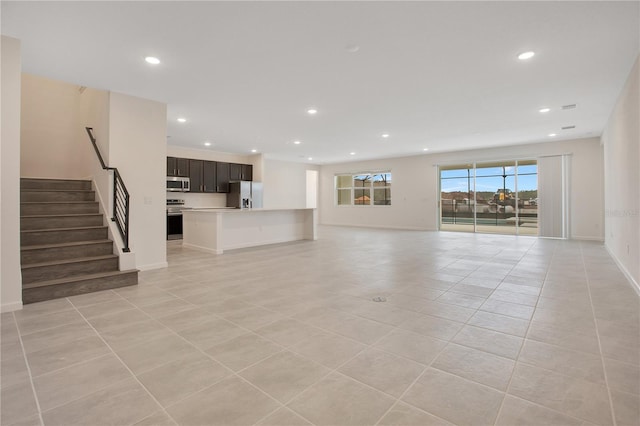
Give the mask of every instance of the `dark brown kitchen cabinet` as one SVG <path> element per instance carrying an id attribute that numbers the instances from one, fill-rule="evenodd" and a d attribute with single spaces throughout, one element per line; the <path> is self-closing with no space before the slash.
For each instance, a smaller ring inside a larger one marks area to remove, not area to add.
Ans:
<path id="1" fill-rule="evenodd" d="M 190 188 L 190 192 L 195 193 L 199 193 L 203 192 L 203 176 L 204 160 L 195 160 L 191 159 L 193 160 L 189 160 L 189 168 Z"/>
<path id="2" fill-rule="evenodd" d="M 190 160 L 185 158 L 167 157 L 167 176 L 182 177 L 190 177 Z"/>
<path id="3" fill-rule="evenodd" d="M 242 180 L 241 176 L 242 174 L 242 166 L 241 164 L 229 163 L 229 180 L 231 181 L 235 181 Z"/>
<path id="4" fill-rule="evenodd" d="M 203 166 L 202 176 L 203 186 L 203 192 L 208 193 L 214 193 L 218 192 L 216 182 L 216 172 L 217 166 L 216 162 L 210 161 L 204 161 Z"/>
<path id="5" fill-rule="evenodd" d="M 230 169 L 230 163 L 218 162 L 216 164 L 216 192 L 223 193 L 229 193 Z"/>
<path id="6" fill-rule="evenodd" d="M 253 167 L 252 165 L 242 164 L 241 180 L 250 181 L 254 180 L 253 179 Z"/>
<path id="7" fill-rule="evenodd" d="M 249 181 L 253 180 L 253 165 L 243 164 L 229 163 L 230 169 L 230 181 L 234 181 L 241 180 Z"/>

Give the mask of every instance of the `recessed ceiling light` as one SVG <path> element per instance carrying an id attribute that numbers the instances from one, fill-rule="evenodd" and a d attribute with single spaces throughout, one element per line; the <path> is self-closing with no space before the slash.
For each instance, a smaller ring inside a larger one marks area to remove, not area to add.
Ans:
<path id="1" fill-rule="evenodd" d="M 204 142 L 204 145 L 207 146 L 211 146 L 211 142 Z"/>
<path id="2" fill-rule="evenodd" d="M 312 157 L 308 157 L 309 162 L 310 161 L 314 159 Z"/>
<path id="3" fill-rule="evenodd" d="M 547 135 L 549 136 L 547 137 L 554 137 L 558 135 L 555 133 L 551 133 Z"/>
<path id="4" fill-rule="evenodd" d="M 357 153 L 353 152 L 350 152 L 350 155 L 354 155 Z"/>
<path id="5" fill-rule="evenodd" d="M 385 133 L 380 136 L 383 138 L 388 138 L 390 135 L 386 133 Z"/>
<path id="6" fill-rule="evenodd" d="M 518 59 L 522 60 L 526 60 L 532 58 L 535 54 L 535 52 L 531 51 L 526 51 L 528 52 L 524 52 L 518 55 Z"/>
<path id="7" fill-rule="evenodd" d="M 160 64 L 160 60 L 158 58 L 150 56 L 146 57 L 145 56 L 145 61 L 150 64 L 155 65 L 156 65 Z"/>
<path id="8" fill-rule="evenodd" d="M 182 118 L 177 118 L 177 121 L 181 123 L 185 123 L 187 121 L 186 118 L 184 118 L 180 117 Z"/>
<path id="9" fill-rule="evenodd" d="M 301 144 L 301 141 L 297 140 L 293 142 L 296 146 L 297 145 Z"/>
<path id="10" fill-rule="evenodd" d="M 546 113 L 550 111 L 550 108 L 544 107 L 546 108 L 543 108 L 539 109 L 539 112 L 542 113 Z"/>
<path id="11" fill-rule="evenodd" d="M 423 151 L 427 151 L 430 149 L 428 148 L 423 148 Z"/>
<path id="12" fill-rule="evenodd" d="M 257 151 L 257 149 L 252 149 L 251 151 L 252 153 L 256 153 Z"/>
<path id="13" fill-rule="evenodd" d="M 317 109 L 311 108 L 312 109 L 308 109 L 307 112 L 310 115 L 314 115 L 318 112 Z"/>

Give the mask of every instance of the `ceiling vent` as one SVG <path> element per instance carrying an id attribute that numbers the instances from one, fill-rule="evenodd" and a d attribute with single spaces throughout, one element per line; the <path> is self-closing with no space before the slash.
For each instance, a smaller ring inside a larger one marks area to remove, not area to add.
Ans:
<path id="1" fill-rule="evenodd" d="M 569 105 L 564 105 L 560 108 L 563 110 L 568 110 L 575 109 L 577 105 L 575 104 L 567 104 Z"/>
<path id="2" fill-rule="evenodd" d="M 572 126 L 565 126 L 560 129 L 564 130 L 568 130 L 575 129 L 576 126 L 574 125 L 570 125 Z"/>

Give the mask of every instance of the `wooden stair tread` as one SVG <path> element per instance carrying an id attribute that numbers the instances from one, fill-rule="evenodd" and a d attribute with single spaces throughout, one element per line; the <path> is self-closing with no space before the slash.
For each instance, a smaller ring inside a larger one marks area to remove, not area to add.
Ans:
<path id="1" fill-rule="evenodd" d="M 103 225 L 99 226 L 95 226 L 72 227 L 70 228 L 58 228 L 44 229 L 26 230 L 22 230 L 20 231 L 24 233 L 47 232 L 61 231 L 78 230 L 101 229 L 104 229 L 108 227 Z"/>
<path id="2" fill-rule="evenodd" d="M 81 257 L 69 259 L 59 260 L 22 265 L 22 270 L 39 267 L 49 266 L 60 265 L 83 262 L 87 262 L 97 260 L 105 260 L 109 259 L 118 258 L 118 255 L 112 254 L 107 255 L 95 256 L 85 257 Z"/>
<path id="3" fill-rule="evenodd" d="M 86 193 L 95 191 L 91 189 L 59 189 L 37 188 L 24 188 L 20 190 L 22 191 L 20 192 L 88 192 Z"/>
<path id="4" fill-rule="evenodd" d="M 88 203 L 97 204 L 97 201 L 90 200 L 87 200 L 83 201 L 24 201 L 24 203 L 22 200 L 20 204 L 84 204 Z"/>
<path id="5" fill-rule="evenodd" d="M 37 282 L 27 284 L 23 284 L 23 290 L 28 289 L 37 288 L 56 285 L 76 282 L 85 280 L 90 279 L 102 278 L 114 276 L 130 274 L 139 272 L 136 268 L 131 270 L 121 271 L 111 271 L 96 273 L 80 275 L 75 275 L 75 276 L 57 279 Z"/>
<path id="6" fill-rule="evenodd" d="M 21 251 L 35 250 L 40 249 L 69 247 L 85 245 L 93 244 L 97 244 L 112 243 L 112 241 L 108 239 L 98 239 L 100 240 L 95 240 L 77 241 L 61 243 L 25 246 L 21 247 Z M 76 227 L 72 229 L 77 229 Z"/>
<path id="7" fill-rule="evenodd" d="M 59 214 L 37 215 L 21 215 L 20 218 L 48 218 L 69 217 L 93 216 L 101 216 L 104 214 L 100 213 L 66 213 L 64 214 Z"/>
<path id="8" fill-rule="evenodd" d="M 91 180 L 83 179 L 77 179 L 55 178 L 47 178 L 25 177 L 21 177 L 20 180 L 23 181 L 57 181 L 78 182 L 91 182 Z"/>

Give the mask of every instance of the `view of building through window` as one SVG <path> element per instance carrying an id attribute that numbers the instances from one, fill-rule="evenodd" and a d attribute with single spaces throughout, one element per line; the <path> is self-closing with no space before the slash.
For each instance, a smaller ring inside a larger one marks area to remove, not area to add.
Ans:
<path id="1" fill-rule="evenodd" d="M 493 162 L 448 166 L 440 167 L 441 209 L 441 229 L 471 232 L 490 232 L 506 234 L 537 235 L 538 229 L 538 203 L 537 160 L 518 160 L 514 161 Z"/>
<path id="2" fill-rule="evenodd" d="M 392 176 L 390 172 L 382 172 L 378 173 L 366 172 L 356 174 L 340 175 L 335 176 L 336 200 L 337 205 L 356 205 L 360 206 L 383 205 L 391 205 L 391 190 Z"/>

